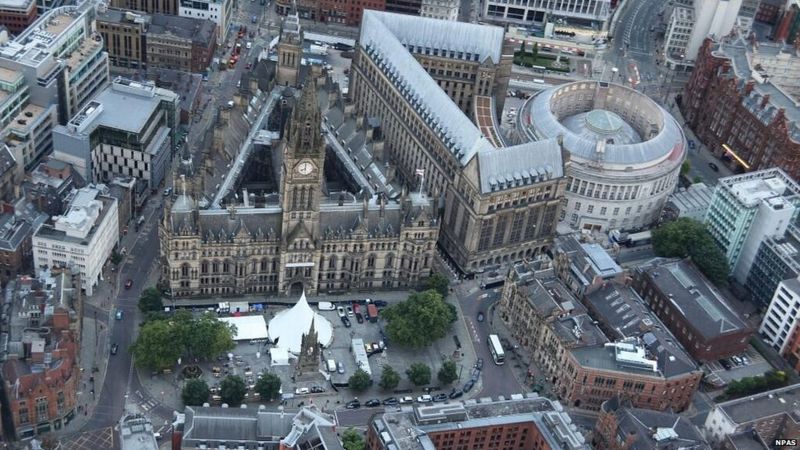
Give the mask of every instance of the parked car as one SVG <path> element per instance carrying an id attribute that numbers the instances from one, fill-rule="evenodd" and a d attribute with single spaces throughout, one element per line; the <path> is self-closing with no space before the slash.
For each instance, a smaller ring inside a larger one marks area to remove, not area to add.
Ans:
<path id="1" fill-rule="evenodd" d="M 337 309 L 337 312 L 340 318 L 343 318 L 347 315 L 345 310 L 344 307 L 339 306 Z"/>
<path id="2" fill-rule="evenodd" d="M 688 147 L 693 150 L 695 149 L 696 145 L 694 140 L 688 139 L 690 140 L 687 140 Z"/>
<path id="3" fill-rule="evenodd" d="M 337 363 L 337 372 L 340 374 L 344 374 L 345 372 L 345 367 L 344 365 L 341 361 Z"/>
<path id="4" fill-rule="evenodd" d="M 732 356 L 731 359 L 736 365 L 742 365 L 743 362 L 741 358 L 737 356 Z"/>
<path id="5" fill-rule="evenodd" d="M 118 351 L 119 347 L 118 344 L 115 343 L 111 345 L 110 351 L 111 355 L 116 355 Z"/>
<path id="6" fill-rule="evenodd" d="M 714 163 L 713 162 L 709 162 L 708 165 L 713 171 L 717 171 L 719 170 L 718 166 Z"/>
<path id="7" fill-rule="evenodd" d="M 352 326 L 351 323 L 351 322 L 348 317 L 345 316 L 341 318 L 341 319 L 343 323 L 346 328 L 350 328 Z"/>
<path id="8" fill-rule="evenodd" d="M 318 309 L 321 311 L 332 311 L 336 309 L 336 308 L 332 303 L 328 302 L 319 302 L 318 305 Z"/>
<path id="9" fill-rule="evenodd" d="M 436 402 L 443 402 L 447 400 L 448 399 L 448 395 L 443 393 L 441 393 L 434 396 L 433 397 L 433 401 Z"/>
<path id="10" fill-rule="evenodd" d="M 381 405 L 381 401 L 378 399 L 371 399 L 367 401 L 366 400 L 365 405 L 367 407 L 376 407 Z"/>
<path id="11" fill-rule="evenodd" d="M 480 376 L 481 370 L 476 368 L 472 371 L 471 378 L 470 378 L 473 382 L 477 382 Z"/>
<path id="12" fill-rule="evenodd" d="M 346 308 L 347 316 L 353 316 L 354 314 L 353 310 L 351 306 L 347 306 Z"/>
<path id="13" fill-rule="evenodd" d="M 325 391 L 325 389 L 323 387 L 319 386 L 313 386 L 310 388 L 310 392 L 313 393 L 324 393 Z"/>
<path id="14" fill-rule="evenodd" d="M 133 280 L 131 279 L 127 279 L 124 286 L 126 290 L 131 288 L 133 284 Z"/>
<path id="15" fill-rule="evenodd" d="M 465 393 L 469 392 L 474 386 L 475 382 L 471 380 L 469 380 L 464 386 L 462 390 Z"/>
<path id="16" fill-rule="evenodd" d="M 482 358 L 478 358 L 475 364 L 475 368 L 479 370 L 482 370 L 483 364 L 483 360 Z"/>
<path id="17" fill-rule="evenodd" d="M 383 405 L 388 406 L 396 406 L 399 402 L 397 398 L 395 397 L 391 397 L 384 399 L 382 402 Z"/>
<path id="18" fill-rule="evenodd" d="M 401 398 L 400 397 L 399 402 L 401 404 L 409 404 L 414 402 L 413 398 L 409 396 L 405 396 Z"/>
<path id="19" fill-rule="evenodd" d="M 346 409 L 357 409 L 361 407 L 361 405 L 360 401 L 356 399 L 357 400 L 354 400 L 347 402 L 346 407 Z"/>
<path id="20" fill-rule="evenodd" d="M 388 302 L 387 302 L 383 300 L 373 300 L 372 303 L 377 307 L 384 307 L 388 306 Z"/>
<path id="21" fill-rule="evenodd" d="M 479 322 L 483 322 L 485 317 L 483 312 L 481 310 L 477 315 L 477 321 Z"/>
<path id="22" fill-rule="evenodd" d="M 449 395 L 450 400 L 451 399 L 455 399 L 460 397 L 463 396 L 464 392 L 460 389 L 458 389 L 454 388 Z"/>
<path id="23" fill-rule="evenodd" d="M 416 400 L 419 403 L 430 403 L 433 401 L 433 397 L 431 395 L 425 394 L 424 395 L 418 396 Z"/>
<path id="24" fill-rule="evenodd" d="M 747 356 L 741 356 L 742 361 L 743 365 L 749 365 L 751 361 L 750 360 Z"/>
<path id="25" fill-rule="evenodd" d="M 117 309 L 115 313 L 115 319 L 118 320 L 122 320 L 123 318 L 123 310 L 119 309 Z"/>
<path id="26" fill-rule="evenodd" d="M 729 361 L 728 361 L 725 359 L 721 359 L 717 362 L 719 362 L 725 370 L 729 370 L 733 367 L 732 366 Z"/>
<path id="27" fill-rule="evenodd" d="M 295 390 L 295 394 L 298 395 L 305 395 L 310 393 L 310 389 L 306 387 L 301 387 L 303 388 L 298 388 Z"/>

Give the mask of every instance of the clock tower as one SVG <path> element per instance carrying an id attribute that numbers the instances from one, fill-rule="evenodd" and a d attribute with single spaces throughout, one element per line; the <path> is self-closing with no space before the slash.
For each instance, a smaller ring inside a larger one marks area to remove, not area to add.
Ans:
<path id="1" fill-rule="evenodd" d="M 325 142 L 321 132 L 321 114 L 317 99 L 316 83 L 312 76 L 309 76 L 285 129 L 283 147 L 283 163 L 281 169 L 281 184 L 282 230 L 281 257 L 283 269 L 281 276 L 286 292 L 302 289 L 308 292 L 316 293 L 316 276 L 319 253 L 317 246 L 320 232 L 319 219 L 319 206 L 322 193 L 322 182 L 325 153 Z"/>

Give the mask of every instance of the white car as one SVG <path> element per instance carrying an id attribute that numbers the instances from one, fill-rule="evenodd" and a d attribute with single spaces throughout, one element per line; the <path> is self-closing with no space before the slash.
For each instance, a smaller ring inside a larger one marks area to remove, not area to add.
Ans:
<path id="1" fill-rule="evenodd" d="M 337 312 L 340 318 L 346 317 L 346 312 L 344 308 L 345 307 L 339 307 L 337 308 Z"/>
<path id="2" fill-rule="evenodd" d="M 295 392 L 296 395 L 302 395 L 309 394 L 310 391 L 309 388 L 305 387 L 301 388 L 297 388 Z"/>
<path id="3" fill-rule="evenodd" d="M 432 396 L 427 394 L 425 394 L 418 397 L 417 398 L 417 402 L 420 403 L 431 403 L 433 400 Z"/>
<path id="4" fill-rule="evenodd" d="M 246 49 L 248 49 L 248 50 L 252 48 L 252 44 L 251 42 L 247 42 L 246 45 Z"/>
<path id="5" fill-rule="evenodd" d="M 321 311 L 332 311 L 336 309 L 336 308 L 332 303 L 328 302 L 319 302 L 318 305 L 318 309 Z"/>

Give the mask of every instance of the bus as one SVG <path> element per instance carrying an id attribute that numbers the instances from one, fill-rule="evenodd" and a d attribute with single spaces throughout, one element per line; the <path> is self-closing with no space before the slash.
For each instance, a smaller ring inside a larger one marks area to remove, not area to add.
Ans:
<path id="1" fill-rule="evenodd" d="M 487 342 L 492 356 L 496 365 L 503 365 L 505 358 L 504 351 L 497 335 L 492 334 L 488 336 Z"/>
<path id="2" fill-rule="evenodd" d="M 640 245 L 650 244 L 652 239 L 652 234 L 650 230 L 641 232 L 629 234 L 625 244 L 628 247 L 634 247 Z"/>

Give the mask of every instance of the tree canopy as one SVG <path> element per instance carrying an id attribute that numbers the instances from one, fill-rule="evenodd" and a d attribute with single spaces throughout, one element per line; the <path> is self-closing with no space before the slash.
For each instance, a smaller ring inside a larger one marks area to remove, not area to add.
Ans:
<path id="1" fill-rule="evenodd" d="M 702 223 L 689 218 L 680 218 L 674 221 L 666 223 L 653 231 L 652 236 L 653 248 L 656 255 L 664 257 L 690 257 L 699 270 L 711 281 L 715 284 L 722 285 L 726 284 L 729 273 L 729 266 L 724 255 Z"/>
<path id="2" fill-rule="evenodd" d="M 435 290 L 441 295 L 443 299 L 446 298 L 449 292 L 449 288 L 450 280 L 446 276 L 439 272 L 435 272 L 428 277 L 426 281 L 426 290 Z"/>
<path id="3" fill-rule="evenodd" d="M 383 369 L 379 385 L 382 388 L 388 390 L 393 389 L 397 387 L 400 381 L 400 376 L 391 366 L 387 365 L 383 367 Z"/>
<path id="4" fill-rule="evenodd" d="M 210 394 L 209 388 L 205 380 L 201 378 L 192 378 L 187 381 L 182 390 L 182 399 L 185 406 L 200 406 L 207 402 Z"/>
<path id="5" fill-rule="evenodd" d="M 276 375 L 265 371 L 255 384 L 255 391 L 259 393 L 262 401 L 272 401 L 279 398 L 281 385 L 282 384 L 281 379 Z"/>
<path id="6" fill-rule="evenodd" d="M 363 391 L 367 389 L 371 383 L 371 379 L 368 373 L 359 367 L 353 375 L 349 378 L 348 383 L 349 388 L 355 391 Z"/>
<path id="7" fill-rule="evenodd" d="M 138 336 L 131 349 L 137 365 L 153 370 L 159 370 L 171 367 L 177 363 L 178 358 L 184 357 L 208 359 L 233 349 L 235 345 L 233 338 L 235 334 L 235 328 L 221 321 L 215 316 L 209 313 L 195 318 L 189 311 L 181 310 L 170 316 L 157 316 L 142 325 Z"/>
<path id="8" fill-rule="evenodd" d="M 224 378 L 220 384 L 220 396 L 223 402 L 231 406 L 240 405 L 244 399 L 247 389 L 244 381 L 241 377 L 234 375 L 230 375 Z"/>
<path id="9" fill-rule="evenodd" d="M 162 311 L 163 307 L 162 297 L 158 289 L 151 287 L 144 290 L 139 298 L 138 305 L 139 309 L 144 313 Z"/>
<path id="10" fill-rule="evenodd" d="M 429 290 L 422 292 L 413 292 L 407 300 L 384 309 L 381 313 L 387 323 L 386 331 L 392 343 L 413 348 L 421 348 L 429 345 L 436 340 L 444 337 L 451 327 L 456 318 L 455 308 L 445 302 L 439 292 L 435 290 Z"/>
<path id="11" fill-rule="evenodd" d="M 789 382 L 789 378 L 785 372 L 781 371 L 768 371 L 761 376 L 745 377 L 739 380 L 730 381 L 724 393 L 725 399 L 733 399 L 766 391 L 786 386 Z"/>
<path id="12" fill-rule="evenodd" d="M 437 375 L 438 380 L 443 384 L 449 384 L 456 380 L 458 377 L 456 365 L 452 360 L 446 360 L 443 364 L 439 371 Z"/>
<path id="13" fill-rule="evenodd" d="M 431 371 L 430 367 L 423 363 L 414 363 L 409 366 L 406 373 L 410 381 L 417 386 L 429 384 L 431 379 Z"/>
<path id="14" fill-rule="evenodd" d="M 362 436 L 358 431 L 353 428 L 348 428 L 342 435 L 342 444 L 345 450 L 363 450 L 365 447 L 365 442 Z"/>

